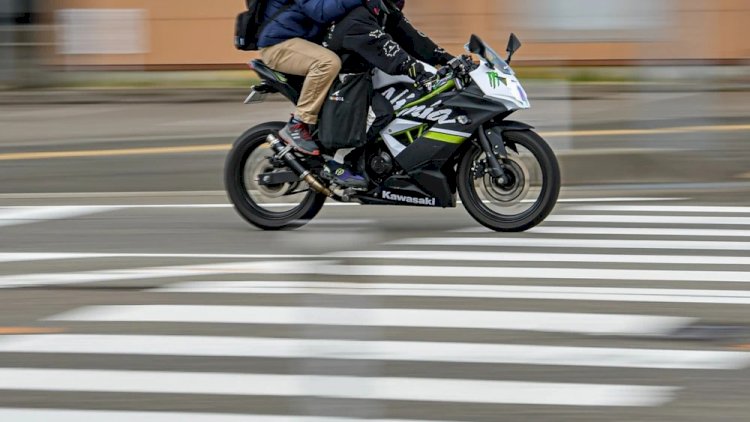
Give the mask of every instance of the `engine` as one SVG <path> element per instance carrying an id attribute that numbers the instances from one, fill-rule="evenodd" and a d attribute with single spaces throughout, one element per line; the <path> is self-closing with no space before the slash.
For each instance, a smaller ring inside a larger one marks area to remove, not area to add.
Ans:
<path id="1" fill-rule="evenodd" d="M 381 179 L 386 177 L 390 175 L 393 170 L 393 157 L 389 153 L 385 151 L 381 151 L 380 153 L 370 158 L 369 163 L 369 169 L 373 175 Z"/>

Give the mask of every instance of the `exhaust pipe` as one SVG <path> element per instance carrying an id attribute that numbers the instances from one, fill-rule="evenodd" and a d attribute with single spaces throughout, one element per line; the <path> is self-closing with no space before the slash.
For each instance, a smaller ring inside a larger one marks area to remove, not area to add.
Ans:
<path id="1" fill-rule="evenodd" d="M 335 195 L 331 190 L 324 185 L 308 170 L 301 164 L 291 152 L 292 148 L 287 146 L 273 134 L 268 134 L 267 141 L 276 153 L 278 157 L 282 158 L 290 168 L 293 171 L 312 188 L 316 191 L 332 199 Z"/>

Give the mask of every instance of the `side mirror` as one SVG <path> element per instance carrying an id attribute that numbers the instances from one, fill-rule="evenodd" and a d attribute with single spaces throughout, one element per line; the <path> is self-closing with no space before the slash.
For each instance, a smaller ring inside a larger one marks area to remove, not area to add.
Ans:
<path id="1" fill-rule="evenodd" d="M 468 49 L 471 53 L 479 55 L 481 57 L 485 57 L 485 45 L 481 39 L 477 35 L 473 34 L 470 39 L 468 46 Z"/>
<path id="2" fill-rule="evenodd" d="M 508 43 L 506 51 L 508 52 L 508 57 L 507 62 L 510 63 L 512 59 L 513 54 L 522 46 L 521 42 L 514 33 L 511 33 Z"/>

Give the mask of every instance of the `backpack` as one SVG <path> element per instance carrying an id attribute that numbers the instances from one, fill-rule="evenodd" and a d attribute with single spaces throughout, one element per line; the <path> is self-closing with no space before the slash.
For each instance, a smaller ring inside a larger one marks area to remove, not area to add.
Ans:
<path id="1" fill-rule="evenodd" d="M 246 0 L 247 11 L 241 13 L 237 16 L 235 28 L 235 46 L 238 50 L 247 51 L 253 51 L 258 50 L 258 45 L 259 37 L 266 24 L 276 18 L 294 5 L 294 1 L 290 0 L 271 17 L 265 20 L 266 9 L 270 0 Z"/>

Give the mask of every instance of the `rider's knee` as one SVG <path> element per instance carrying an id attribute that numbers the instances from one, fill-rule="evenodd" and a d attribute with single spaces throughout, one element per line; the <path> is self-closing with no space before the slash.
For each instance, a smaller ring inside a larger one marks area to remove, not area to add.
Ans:
<path id="1" fill-rule="evenodd" d="M 342 67 L 342 62 L 338 55 L 331 51 L 324 48 L 326 54 L 321 54 L 320 60 L 318 62 L 317 67 L 323 72 L 337 75 L 340 71 Z"/>

